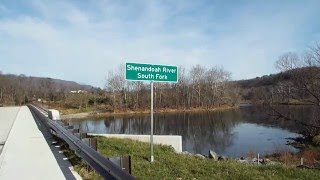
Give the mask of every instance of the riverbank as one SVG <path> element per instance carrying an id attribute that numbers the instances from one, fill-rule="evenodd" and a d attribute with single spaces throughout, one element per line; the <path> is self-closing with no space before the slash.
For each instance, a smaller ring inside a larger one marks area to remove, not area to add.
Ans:
<path id="1" fill-rule="evenodd" d="M 274 161 L 278 161 L 289 166 L 294 166 L 301 165 L 301 163 L 305 166 L 309 168 L 315 168 L 320 170 L 320 136 L 318 135 L 312 139 L 306 138 L 305 137 L 291 138 L 291 141 L 287 144 L 300 150 L 296 153 L 286 152 L 288 151 L 281 151 L 275 152 L 272 154 L 266 156 Z"/>
<path id="2" fill-rule="evenodd" d="M 149 163 L 150 145 L 146 143 L 124 139 L 119 139 L 99 137 L 98 140 L 98 150 L 103 156 L 110 157 L 126 155 L 130 155 L 132 158 L 132 174 L 139 179 L 320 179 L 320 170 L 301 169 L 280 165 L 266 165 L 260 166 L 240 163 L 235 160 L 217 161 L 207 158 L 202 158 L 192 155 L 175 153 L 173 149 L 167 146 L 155 145 L 154 149 L 155 161 L 154 163 Z M 86 179 L 101 179 L 95 172 L 89 172 L 83 164 L 75 165 L 75 169 Z"/>
<path id="3" fill-rule="evenodd" d="M 88 118 L 97 119 L 105 117 L 116 116 L 133 115 L 150 114 L 150 110 L 134 110 L 136 111 L 130 110 L 125 110 L 113 112 L 97 112 L 93 111 L 77 113 L 72 113 L 68 114 L 68 112 L 73 112 L 71 111 L 62 110 L 62 113 L 61 118 L 70 120 L 71 119 L 81 119 Z M 168 113 L 174 113 L 193 112 L 204 112 L 223 111 L 230 110 L 240 108 L 237 106 L 231 107 L 227 106 L 223 106 L 221 107 L 213 108 L 207 109 L 209 108 L 201 108 L 181 109 L 155 109 L 154 112 L 155 114 Z"/>

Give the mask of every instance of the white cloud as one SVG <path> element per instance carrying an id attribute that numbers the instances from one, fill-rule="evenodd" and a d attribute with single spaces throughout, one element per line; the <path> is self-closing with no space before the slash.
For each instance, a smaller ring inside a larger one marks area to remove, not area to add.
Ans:
<path id="1" fill-rule="evenodd" d="M 297 5 L 288 7 L 284 5 L 282 11 L 272 12 L 259 12 L 259 9 L 253 10 L 251 6 L 232 11 L 232 15 L 222 14 L 229 17 L 223 20 L 212 15 L 208 9 L 202 11 L 194 8 L 201 5 L 188 2 L 166 4 L 156 1 L 139 2 L 135 4 L 129 3 L 125 5 L 115 1 L 97 1 L 97 4 L 89 4 L 87 9 L 79 5 L 71 4 L 64 1 L 51 1 L 45 4 L 41 1 L 32 1 L 31 6 L 40 15 L 35 17 L 28 14 L 0 19 L 0 39 L 4 39 L 6 43 L 0 43 L 0 52 L 6 60 L 3 66 L 15 73 L 20 73 L 43 76 L 47 76 L 70 80 L 102 86 L 104 78 L 108 70 L 126 61 L 183 65 L 189 67 L 198 63 L 208 66 L 222 65 L 228 70 L 232 72 L 235 79 L 248 78 L 273 72 L 273 61 L 284 51 L 300 48 L 304 37 L 300 28 L 307 28 L 311 25 L 306 23 L 314 14 L 316 8 L 310 7 L 302 9 Z M 197 10 L 198 14 L 192 15 L 192 11 Z M 274 10 L 270 7 L 263 10 Z M 299 14 L 295 13 L 299 10 Z"/>

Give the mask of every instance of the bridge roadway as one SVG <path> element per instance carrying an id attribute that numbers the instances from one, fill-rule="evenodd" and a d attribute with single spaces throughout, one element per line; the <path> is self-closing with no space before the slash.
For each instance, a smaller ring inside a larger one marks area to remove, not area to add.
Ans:
<path id="1" fill-rule="evenodd" d="M 32 180 L 43 179 L 52 179 L 56 180 L 63 179 L 81 179 L 81 177 L 74 171 L 70 162 L 66 160 L 65 156 L 61 153 L 59 148 L 51 144 L 54 140 L 51 135 L 44 126 L 37 118 L 33 116 L 28 107 L 23 106 L 21 107 L 0 107 L 0 179 L 3 180 L 28 179 Z"/>
<path id="2" fill-rule="evenodd" d="M 6 141 L 12 126 L 14 121 L 15 120 L 18 113 L 20 109 L 20 107 L 1 107 L 0 110 L 0 154 L 1 154 L 3 147 Z"/>

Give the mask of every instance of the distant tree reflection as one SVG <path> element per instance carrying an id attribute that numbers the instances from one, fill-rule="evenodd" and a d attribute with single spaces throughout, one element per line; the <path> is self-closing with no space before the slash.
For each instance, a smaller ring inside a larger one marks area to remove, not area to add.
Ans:
<path id="1" fill-rule="evenodd" d="M 238 141 L 238 133 L 233 130 L 242 123 L 259 124 L 263 126 L 282 128 L 294 133 L 299 127 L 294 124 L 270 118 L 269 113 L 273 111 L 269 111 L 263 107 L 252 107 L 248 108 L 218 112 L 178 113 L 156 114 L 154 118 L 154 133 L 158 135 L 181 135 L 183 142 L 183 149 L 192 152 L 204 154 L 207 154 L 210 148 L 220 154 L 224 154 L 225 150 L 236 142 L 233 141 Z M 132 115 L 130 116 L 108 117 L 103 120 L 89 120 L 77 122 L 73 120 L 73 123 L 80 124 L 80 129 L 84 131 L 96 133 L 125 134 L 150 134 L 150 115 Z M 300 115 L 305 116 L 311 114 L 312 110 L 308 109 L 301 109 L 283 109 L 283 111 L 287 111 L 293 116 Z"/>

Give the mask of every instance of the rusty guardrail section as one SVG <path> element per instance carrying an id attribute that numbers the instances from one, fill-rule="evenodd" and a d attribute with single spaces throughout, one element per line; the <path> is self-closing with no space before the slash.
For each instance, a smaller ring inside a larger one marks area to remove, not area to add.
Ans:
<path id="1" fill-rule="evenodd" d="M 29 104 L 28 106 L 31 111 L 42 121 L 54 132 L 53 134 L 66 142 L 69 146 L 72 149 L 83 159 L 94 169 L 105 179 L 127 179 L 125 180 L 135 179 L 135 177 L 124 171 L 109 160 L 90 147 L 85 143 L 78 138 L 56 121 L 51 120 L 45 116 L 42 112 L 47 110 L 40 107 L 37 107 L 33 105 Z"/>

